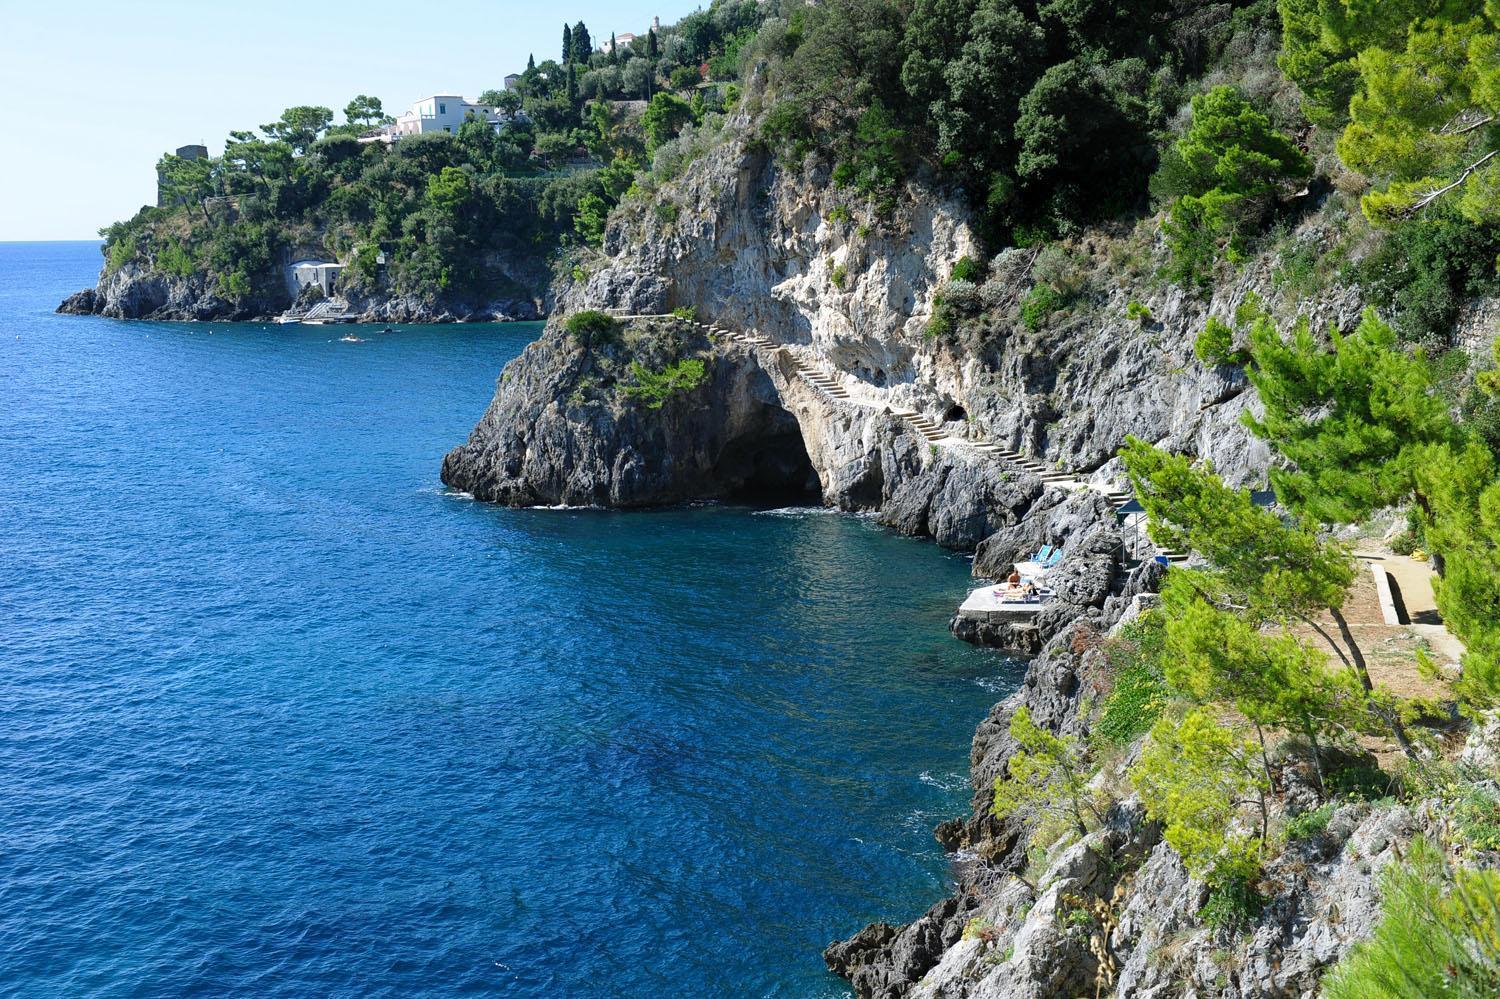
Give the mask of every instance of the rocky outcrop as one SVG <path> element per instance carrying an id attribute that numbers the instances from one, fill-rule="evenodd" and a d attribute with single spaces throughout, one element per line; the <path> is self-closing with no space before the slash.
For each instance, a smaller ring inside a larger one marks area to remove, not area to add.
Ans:
<path id="1" fill-rule="evenodd" d="M 114 269 L 104 268 L 95 287 L 72 294 L 58 306 L 58 313 L 160 321 L 271 321 L 295 306 L 280 270 L 263 276 L 252 294 L 230 299 L 219 292 L 217 280 L 202 272 L 182 276 L 155 269 L 148 260 L 133 260 Z M 507 260 L 492 263 L 498 284 L 511 292 L 475 298 L 448 294 L 419 297 L 356 291 L 343 293 L 349 307 L 347 315 L 353 321 L 371 323 L 505 322 L 542 319 L 546 314 L 546 267 L 537 261 L 521 262 Z"/>
<path id="2" fill-rule="evenodd" d="M 229 300 L 217 294 L 210 279 L 204 273 L 181 277 L 156 270 L 142 263 L 131 261 L 114 270 L 104 269 L 96 287 L 72 295 L 59 306 L 57 312 L 68 314 L 91 314 L 120 319 L 131 319 L 204 321 L 208 320 L 253 321 L 273 317 L 291 305 L 291 297 L 282 291 L 254 295 L 240 300 Z"/>
<path id="3" fill-rule="evenodd" d="M 514 505 L 589 505 L 634 507 L 753 493 L 817 496 L 819 482 L 804 449 L 796 420 L 781 406 L 774 382 L 744 349 L 713 345 L 691 325 L 669 320 L 635 324 L 620 339 L 586 346 L 554 326 L 505 370 L 497 396 L 467 442 L 449 453 L 443 462 L 442 481 L 482 499 Z M 660 369 L 685 357 L 705 363 L 705 376 L 697 386 L 673 393 L 654 409 L 648 400 L 630 397 L 626 381 L 630 363 Z"/>
<path id="4" fill-rule="evenodd" d="M 504 371 L 496 397 L 468 440 L 444 458 L 443 482 L 481 498 L 513 505 L 649 506 L 708 498 L 777 495 L 810 498 L 847 511 L 876 511 L 879 521 L 906 535 L 930 538 L 949 548 L 971 550 L 997 532 L 1025 532 L 1023 525 L 1046 512 L 1046 535 L 1062 541 L 1109 515 L 1107 507 L 1078 501 L 965 448 L 931 448 L 903 421 L 884 409 L 831 400 L 799 377 L 784 350 L 764 350 L 705 335 L 697 324 L 661 318 L 628 322 L 617 334 L 585 345 L 555 324 Z M 673 392 L 654 409 L 639 394 L 637 369 L 661 370 L 686 358 L 704 363 L 702 382 Z M 1069 570 L 1079 581 L 1066 587 L 1070 599 L 1091 606 L 1103 600 L 1096 583 L 1111 576 L 1096 553 L 1110 547 L 1100 534 Z"/>

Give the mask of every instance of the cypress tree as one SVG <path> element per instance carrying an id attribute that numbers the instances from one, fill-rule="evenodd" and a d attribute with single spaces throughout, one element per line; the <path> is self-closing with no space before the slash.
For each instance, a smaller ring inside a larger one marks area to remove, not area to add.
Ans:
<path id="1" fill-rule="evenodd" d="M 563 30 L 562 53 L 561 61 L 564 65 L 568 65 L 572 62 L 574 49 L 572 29 L 569 25 L 565 24 Z"/>
<path id="2" fill-rule="evenodd" d="M 619 61 L 619 57 L 617 39 L 613 31 L 610 38 L 610 61 L 611 65 L 618 65 Z"/>
<path id="3" fill-rule="evenodd" d="M 653 26 L 648 32 L 646 51 L 647 57 L 652 60 L 656 60 L 658 53 L 658 47 L 656 34 Z"/>
<path id="4" fill-rule="evenodd" d="M 593 45 L 590 34 L 584 22 L 580 21 L 572 28 L 572 39 L 574 60 L 586 66 L 592 53 Z"/>

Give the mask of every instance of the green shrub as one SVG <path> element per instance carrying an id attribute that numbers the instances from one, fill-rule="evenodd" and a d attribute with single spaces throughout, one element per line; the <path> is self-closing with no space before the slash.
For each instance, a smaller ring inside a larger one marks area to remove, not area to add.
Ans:
<path id="1" fill-rule="evenodd" d="M 984 266 L 968 255 L 964 255 L 955 262 L 950 274 L 950 280 L 958 280 L 979 283 L 984 279 Z"/>
<path id="2" fill-rule="evenodd" d="M 794 98 L 783 98 L 775 103 L 763 118 L 761 124 L 761 137 L 770 148 L 777 151 L 780 157 L 791 162 L 802 161 L 816 146 L 810 122 L 811 113 L 804 103 Z"/>
<path id="3" fill-rule="evenodd" d="M 1415 841 L 1405 862 L 1392 865 L 1382 877 L 1382 918 L 1371 939 L 1360 941 L 1322 981 L 1322 994 L 1328 999 L 1370 999 L 1375 996 L 1420 999 L 1439 996 L 1475 999 L 1500 995 L 1500 871 L 1450 868 L 1439 851 L 1421 840 Z"/>
<path id="4" fill-rule="evenodd" d="M 831 209 L 826 216 L 826 220 L 831 224 L 840 224 L 847 223 L 851 218 L 850 210 L 846 206 L 838 205 Z"/>
<path id="5" fill-rule="evenodd" d="M 1068 301 L 1063 294 L 1049 284 L 1039 283 L 1034 285 L 1023 301 L 1020 312 L 1021 320 L 1029 330 L 1037 331 L 1049 317 L 1069 305 Z"/>
<path id="6" fill-rule="evenodd" d="M 126 264 L 133 261 L 137 258 L 139 250 L 137 240 L 134 234 L 130 233 L 111 241 L 106 248 L 106 270 L 110 273 L 117 271 Z"/>
<path id="7" fill-rule="evenodd" d="M 1464 299 L 1500 292 L 1500 277 L 1496 271 L 1496 258 L 1500 251 L 1500 224 L 1473 224 L 1439 202 L 1421 218 L 1396 226 L 1355 271 L 1359 282 L 1367 287 L 1371 302 L 1390 318 L 1399 335 L 1406 341 L 1445 345 Z"/>
<path id="8" fill-rule="evenodd" d="M 617 324 L 614 318 L 599 310 L 583 310 L 569 316 L 564 325 L 566 332 L 584 346 L 605 342 L 614 338 L 617 331 Z"/>
<path id="9" fill-rule="evenodd" d="M 846 284 L 848 277 L 847 267 L 841 263 L 833 267 L 830 276 L 832 283 L 840 290 L 846 290 Z"/>
<path id="10" fill-rule="evenodd" d="M 924 330 L 924 336 L 929 339 L 946 338 L 954 332 L 955 322 L 951 310 L 947 305 L 942 294 L 938 293 L 934 297 L 932 314 Z"/>
<path id="11" fill-rule="evenodd" d="M 1316 808 L 1291 818 L 1286 825 L 1286 832 L 1288 840 L 1301 840 L 1320 835 L 1325 831 L 1330 820 L 1338 806 L 1338 801 L 1328 801 Z"/>
<path id="12" fill-rule="evenodd" d="M 1198 913 L 1198 918 L 1206 925 L 1218 930 L 1236 930 L 1247 925 L 1258 916 L 1266 901 L 1265 897 L 1256 892 L 1250 880 L 1244 877 L 1234 877 L 1212 889 L 1208 901 Z"/>
<path id="13" fill-rule="evenodd" d="M 1194 348 L 1195 356 L 1206 365 L 1211 366 L 1243 363 L 1243 354 L 1234 348 L 1234 331 L 1229 325 L 1215 317 L 1210 317 L 1205 327 L 1195 339 Z"/>
<path id="14" fill-rule="evenodd" d="M 1470 849 L 1480 851 L 1500 851 L 1500 799 L 1485 785 L 1465 781 L 1453 805 L 1453 817 L 1454 827 L 1459 839 Z"/>
<path id="15" fill-rule="evenodd" d="M 685 90 L 696 86 L 701 80 L 701 76 L 697 67 L 691 66 L 679 66 L 673 70 L 669 78 L 669 86 L 674 90 Z"/>
<path id="16" fill-rule="evenodd" d="M 648 409 L 660 409 L 674 394 L 691 392 L 702 385 L 707 378 L 705 361 L 691 357 L 674 362 L 658 372 L 648 369 L 638 361 L 631 361 L 630 372 L 635 383 L 624 386 L 624 392 L 627 397 L 643 402 Z"/>
<path id="17" fill-rule="evenodd" d="M 1377 801 L 1389 798 L 1393 791 L 1393 777 L 1376 766 L 1356 765 L 1338 769 L 1327 775 L 1325 780 L 1329 793 L 1346 798 L 1355 798 L 1371 801 Z"/>
<path id="18" fill-rule="evenodd" d="M 1302 297 L 1310 297 L 1318 291 L 1320 284 L 1320 265 L 1325 265 L 1324 260 L 1325 255 L 1317 244 L 1311 241 L 1300 241 L 1293 245 L 1284 247 L 1279 254 L 1277 266 L 1273 274 L 1273 280 L 1278 287 L 1287 289 Z"/>
<path id="19" fill-rule="evenodd" d="M 253 285 L 250 277 L 242 271 L 237 270 L 220 276 L 219 285 L 224 294 L 235 300 L 242 300 L 250 296 L 253 290 Z"/>
<path id="20" fill-rule="evenodd" d="M 1142 324 L 1148 323 L 1152 321 L 1152 314 L 1149 308 L 1143 304 L 1134 300 L 1127 302 L 1126 313 L 1127 318 Z"/>
<path id="21" fill-rule="evenodd" d="M 832 173 L 833 182 L 841 186 L 852 187 L 866 194 L 888 193 L 906 174 L 906 148 L 907 132 L 885 106 L 876 100 L 858 119 L 850 147 L 840 158 Z"/>
<path id="22" fill-rule="evenodd" d="M 659 201 L 654 206 L 653 211 L 656 218 L 662 225 L 670 225 L 676 222 L 679 216 L 679 208 L 674 202 L 666 201 Z"/>
<path id="23" fill-rule="evenodd" d="M 695 322 L 697 317 L 696 312 L 693 308 L 686 306 L 680 306 L 671 310 L 671 314 L 677 319 L 689 322 Z"/>
<path id="24" fill-rule="evenodd" d="M 191 251 L 175 240 L 170 240 L 156 255 L 156 265 L 158 269 L 181 278 L 186 278 L 197 271 L 197 263 Z"/>

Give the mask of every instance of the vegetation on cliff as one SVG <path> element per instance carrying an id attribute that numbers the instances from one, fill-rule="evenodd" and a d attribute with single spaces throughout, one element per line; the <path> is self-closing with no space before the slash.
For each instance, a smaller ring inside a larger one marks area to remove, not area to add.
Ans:
<path id="1" fill-rule="evenodd" d="M 330 108 L 298 106 L 257 130 L 231 131 L 222 156 L 189 160 L 169 154 L 158 164 L 166 203 L 103 229 L 106 273 L 135 262 L 176 278 L 205 274 L 210 291 L 234 303 L 279 301 L 284 295 L 281 267 L 292 250 L 344 261 L 344 290 L 430 302 L 541 298 L 548 271 L 541 264 L 569 245 L 599 242 L 605 217 L 652 155 L 685 127 L 717 113 L 733 98 L 739 47 L 762 16 L 751 0 L 732 0 L 608 51 L 596 51 L 585 24 L 571 25 L 561 60 L 531 61 L 515 90 L 486 90 L 479 101 L 515 117 L 500 130 L 472 115 L 453 135 L 443 132 L 404 137 L 394 144 L 358 141 L 363 132 L 391 121 L 379 100 L 362 94 L 347 104 L 341 125 Z"/>

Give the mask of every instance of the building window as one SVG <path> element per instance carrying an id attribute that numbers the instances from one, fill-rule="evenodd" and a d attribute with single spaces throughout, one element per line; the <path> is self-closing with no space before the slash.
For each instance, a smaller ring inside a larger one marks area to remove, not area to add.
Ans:
<path id="1" fill-rule="evenodd" d="M 444 126 L 444 132 L 452 134 L 451 133 L 451 127 L 447 126 Z"/>
<path id="2" fill-rule="evenodd" d="M 439 114 L 446 115 L 446 104 L 439 104 Z"/>

